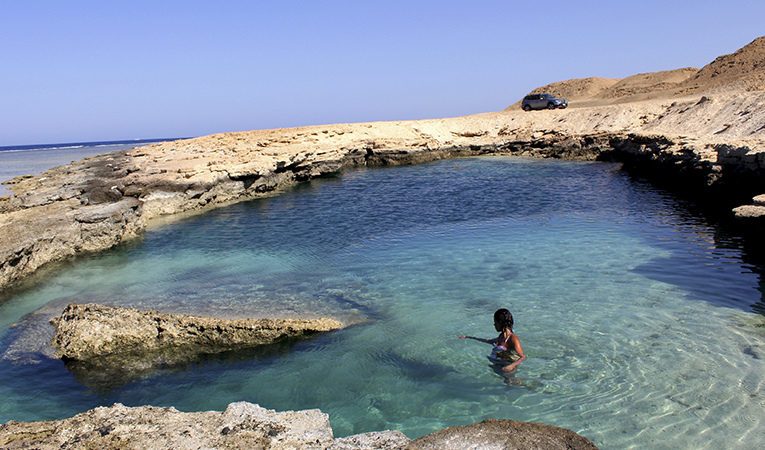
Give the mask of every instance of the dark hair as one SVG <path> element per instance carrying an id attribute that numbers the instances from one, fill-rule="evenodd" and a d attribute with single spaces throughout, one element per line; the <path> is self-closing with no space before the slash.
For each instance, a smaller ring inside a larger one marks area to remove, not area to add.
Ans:
<path id="1" fill-rule="evenodd" d="M 505 309 L 506 308 L 502 308 L 497 310 L 494 314 L 494 321 L 503 328 L 508 328 L 512 331 L 514 320 L 512 315 L 509 310 Z"/>

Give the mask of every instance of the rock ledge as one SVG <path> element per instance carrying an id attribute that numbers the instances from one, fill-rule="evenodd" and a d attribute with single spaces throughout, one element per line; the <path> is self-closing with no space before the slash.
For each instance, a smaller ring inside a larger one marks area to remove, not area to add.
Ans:
<path id="1" fill-rule="evenodd" d="M 55 350 L 55 357 L 61 358 L 80 381 L 98 391 L 108 391 L 132 379 L 152 372 L 164 367 L 187 364 L 216 354 L 262 348 L 261 352 L 282 351 L 284 346 L 313 334 L 342 328 L 343 324 L 330 318 L 308 319 L 218 319 L 175 314 L 163 314 L 153 310 L 142 311 L 136 309 L 90 304 L 81 305 L 73 303 L 68 305 L 60 316 L 50 320 L 57 330 L 51 343 Z"/>
<path id="2" fill-rule="evenodd" d="M 0 426 L 0 447 L 10 450 L 33 448 L 41 450 L 66 449 L 139 449 L 143 450 L 176 449 L 263 449 L 278 450 L 287 449 L 336 450 L 503 449 L 597 450 L 593 443 L 570 430 L 546 425 L 505 420 L 489 420 L 468 426 L 448 428 L 412 441 L 399 431 L 374 432 L 334 439 L 328 416 L 319 410 L 277 412 L 246 402 L 231 403 L 224 412 L 213 411 L 189 413 L 180 412 L 174 408 L 161 408 L 149 406 L 129 407 L 119 404 L 108 407 L 100 407 L 63 420 L 25 423 L 12 421 Z"/>

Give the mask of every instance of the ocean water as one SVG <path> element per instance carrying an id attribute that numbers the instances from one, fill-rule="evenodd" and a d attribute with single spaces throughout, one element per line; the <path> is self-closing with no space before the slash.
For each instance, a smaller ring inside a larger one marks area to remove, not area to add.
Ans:
<path id="1" fill-rule="evenodd" d="M 57 419 L 109 404 L 173 406 L 183 411 L 222 410 L 232 401 L 248 401 L 275 410 L 318 408 L 328 414 L 336 436 L 396 428 L 413 439 L 442 428 L 498 418 L 544 423 L 573 429 L 604 449 L 751 449 L 765 446 L 765 322 L 758 270 L 744 261 L 740 237 L 730 236 L 689 213 L 683 203 L 667 193 L 632 179 L 614 164 L 482 157 L 389 168 L 355 169 L 305 183 L 277 197 L 243 203 L 154 226 L 138 241 L 58 267 L 28 289 L 4 294 L 0 306 L 0 421 Z M 279 317 L 332 316 L 351 324 L 345 329 L 252 352 L 229 353 L 184 366 L 168 367 L 130 379 L 93 379 L 67 371 L 62 362 L 46 357 L 51 330 L 46 321 L 70 302 L 90 302 L 223 317 Z M 527 359 L 512 378 L 503 377 L 488 363 L 489 345 L 456 336 L 496 337 L 491 314 L 499 307 L 511 309 Z"/>
<path id="2" fill-rule="evenodd" d="M 41 145 L 6 146 L 0 148 L 0 183 L 21 175 L 37 175 L 51 168 L 71 163 L 90 156 L 94 156 L 115 151 L 128 149 L 147 144 L 162 141 L 162 139 L 145 139 L 143 140 L 94 142 Z M 0 184 L 0 195 L 12 194 L 10 186 Z"/>

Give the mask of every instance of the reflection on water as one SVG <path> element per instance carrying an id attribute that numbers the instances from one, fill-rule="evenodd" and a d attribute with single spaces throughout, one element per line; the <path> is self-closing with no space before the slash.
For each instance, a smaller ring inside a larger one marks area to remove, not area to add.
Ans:
<path id="1" fill-rule="evenodd" d="M 765 444 L 764 430 L 765 318 L 751 311 L 762 300 L 757 273 L 743 262 L 736 238 L 722 239 L 705 221 L 687 214 L 671 196 L 634 181 L 610 164 L 528 160 L 496 157 L 446 161 L 407 167 L 351 170 L 303 185 L 279 197 L 235 205 L 150 230 L 141 241 L 73 263 L 30 290 L 14 294 L 0 305 L 4 360 L 0 361 L 0 421 L 62 418 L 105 403 L 172 405 L 182 410 L 223 410 L 229 402 L 245 400 L 278 410 L 316 408 L 328 413 L 336 436 L 398 428 L 411 437 L 492 417 L 541 422 L 574 429 L 604 448 L 756 448 Z M 91 302 L 220 317 L 260 317 L 333 316 L 352 325 L 344 330 L 323 334 L 269 354 L 213 358 L 149 373 L 131 381 L 105 379 L 81 383 L 62 363 L 46 357 L 44 321 L 69 302 Z M 511 308 L 527 357 L 510 383 L 491 369 L 485 344 L 456 339 L 459 334 L 495 337 L 491 315 L 499 307 Z"/>

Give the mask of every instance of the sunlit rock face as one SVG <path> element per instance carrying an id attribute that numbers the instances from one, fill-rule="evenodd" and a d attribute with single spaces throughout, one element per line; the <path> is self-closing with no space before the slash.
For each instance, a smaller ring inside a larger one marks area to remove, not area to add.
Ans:
<path id="1" fill-rule="evenodd" d="M 0 447 L 7 450 L 34 448 L 42 450 L 57 450 L 63 448 L 135 449 L 145 450 L 222 448 L 287 450 L 421 450 L 466 449 L 569 450 L 598 450 L 589 440 L 569 430 L 547 425 L 506 420 L 489 420 L 467 426 L 448 428 L 412 441 L 399 431 L 384 431 L 367 433 L 334 439 L 328 415 L 316 410 L 276 412 L 247 402 L 231 403 L 224 412 L 213 411 L 185 413 L 172 408 L 159 408 L 150 406 L 128 407 L 118 404 L 94 409 L 64 420 L 25 423 L 12 421 L 0 426 Z"/>
<path id="2" fill-rule="evenodd" d="M 67 306 L 61 315 L 51 321 L 57 329 L 52 341 L 56 358 L 61 358 L 81 382 L 100 391 L 116 387 L 132 379 L 146 375 L 158 369 L 198 362 L 216 355 L 224 359 L 226 355 L 247 353 L 250 358 L 260 354 L 288 351 L 289 347 L 313 334 L 342 328 L 343 324 L 330 318 L 308 319 L 218 319 L 175 314 L 162 314 L 153 310 L 143 311 L 135 309 L 92 304 L 79 305 L 74 303 Z"/>

